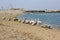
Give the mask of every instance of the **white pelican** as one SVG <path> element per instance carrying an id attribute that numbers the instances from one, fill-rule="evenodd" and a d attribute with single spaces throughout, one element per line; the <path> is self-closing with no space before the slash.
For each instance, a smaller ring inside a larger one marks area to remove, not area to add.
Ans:
<path id="1" fill-rule="evenodd" d="M 27 25 L 30 21 L 31 20 L 25 20 L 25 22 Z"/>
<path id="2" fill-rule="evenodd" d="M 2 16 L 2 20 L 5 20 L 7 18 L 3 17 Z"/>
<path id="3" fill-rule="evenodd" d="M 47 24 L 42 25 L 43 28 L 47 28 L 52 29 L 52 26 Z"/>
<path id="4" fill-rule="evenodd" d="M 30 20 L 30 24 L 35 25 L 37 24 L 36 19 L 34 20 Z"/>
<path id="5" fill-rule="evenodd" d="M 38 17 L 37 24 L 38 25 L 39 25 L 43 22 L 39 20 L 39 19 Z"/>
<path id="6" fill-rule="evenodd" d="M 23 23 L 25 23 L 26 18 L 24 18 L 20 21 Z"/>
<path id="7" fill-rule="evenodd" d="M 18 19 L 18 22 L 21 22 L 21 19 Z"/>

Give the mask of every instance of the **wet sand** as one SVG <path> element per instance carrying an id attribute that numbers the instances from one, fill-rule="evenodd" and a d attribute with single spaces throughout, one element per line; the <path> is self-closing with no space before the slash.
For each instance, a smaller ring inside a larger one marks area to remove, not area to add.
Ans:
<path id="1" fill-rule="evenodd" d="M 11 11 L 11 10 L 7 11 L 0 11 L 0 40 L 60 40 L 60 30 L 53 29 L 43 28 L 39 26 L 33 26 L 29 24 L 22 23 L 16 22 L 18 21 L 13 21 L 13 19 L 17 14 L 21 14 L 23 12 L 19 10 L 16 11 L 14 10 Z M 6 19 L 4 20 L 2 20 L 2 17 L 6 17 Z M 11 21 L 8 21 L 8 18 L 11 18 Z"/>

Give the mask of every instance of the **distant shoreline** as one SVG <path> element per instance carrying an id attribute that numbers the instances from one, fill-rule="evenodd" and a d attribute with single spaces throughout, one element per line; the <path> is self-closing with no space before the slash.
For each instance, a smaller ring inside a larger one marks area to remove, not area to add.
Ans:
<path id="1" fill-rule="evenodd" d="M 60 13 L 60 10 L 27 10 L 24 12 L 35 13 L 35 12 L 38 13 Z"/>
<path id="2" fill-rule="evenodd" d="M 60 12 L 24 12 L 27 13 L 60 13 Z"/>

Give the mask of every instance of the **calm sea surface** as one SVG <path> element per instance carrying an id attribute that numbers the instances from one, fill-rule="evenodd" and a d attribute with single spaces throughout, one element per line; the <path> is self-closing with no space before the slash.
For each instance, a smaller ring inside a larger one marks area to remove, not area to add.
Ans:
<path id="1" fill-rule="evenodd" d="M 54 28 L 56 28 L 60 29 L 60 13 L 42 13 L 36 14 L 38 13 L 32 14 L 30 14 L 26 13 L 28 14 L 18 15 L 16 18 L 20 19 L 21 18 L 34 19 L 38 19 L 39 17 L 40 21 L 41 21 L 46 24 L 48 24 L 54 26 Z"/>

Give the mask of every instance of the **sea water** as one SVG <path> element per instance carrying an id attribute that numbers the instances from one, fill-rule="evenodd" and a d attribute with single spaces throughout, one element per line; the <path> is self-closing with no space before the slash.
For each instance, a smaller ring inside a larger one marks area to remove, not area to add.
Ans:
<path id="1" fill-rule="evenodd" d="M 34 14 L 26 13 L 28 14 L 19 15 L 15 18 L 21 19 L 19 18 L 26 18 L 31 20 L 32 19 L 38 19 L 38 17 L 41 22 L 42 20 L 42 23 L 51 25 L 55 28 L 60 29 L 60 13 L 34 13 L 36 14 L 32 13 Z"/>

